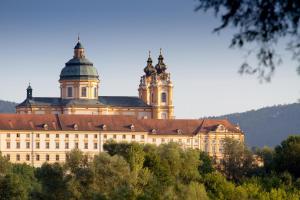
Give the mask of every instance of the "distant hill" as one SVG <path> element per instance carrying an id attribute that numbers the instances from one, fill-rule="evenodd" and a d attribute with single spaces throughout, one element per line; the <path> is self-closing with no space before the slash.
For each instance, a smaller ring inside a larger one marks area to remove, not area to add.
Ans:
<path id="1" fill-rule="evenodd" d="M 216 117 L 217 118 L 227 118 L 232 122 L 239 125 L 244 132 L 245 133 L 246 143 L 251 146 L 257 146 L 261 147 L 265 145 L 271 146 L 275 146 L 280 143 L 284 139 L 288 137 L 286 136 L 300 134 L 300 103 L 294 103 L 294 104 L 271 106 L 273 107 L 267 107 L 256 110 L 246 111 L 248 112 L 230 114 Z"/>
<path id="2" fill-rule="evenodd" d="M 17 104 L 17 103 L 6 101 L 0 100 L 0 113 L 15 113 L 15 107 Z"/>

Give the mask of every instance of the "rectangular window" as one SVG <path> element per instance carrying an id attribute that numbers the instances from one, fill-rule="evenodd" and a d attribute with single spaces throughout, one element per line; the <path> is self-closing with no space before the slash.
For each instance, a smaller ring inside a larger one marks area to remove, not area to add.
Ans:
<path id="1" fill-rule="evenodd" d="M 67 87 L 67 97 L 73 97 L 73 88 L 71 87 Z"/>
<path id="2" fill-rule="evenodd" d="M 69 149 L 69 143 L 67 141 L 65 144 L 65 149 Z"/>
<path id="3" fill-rule="evenodd" d="M 36 148 L 39 149 L 40 147 L 40 143 L 38 142 L 36 142 Z"/>
<path id="4" fill-rule="evenodd" d="M 26 156 L 26 161 L 29 161 L 30 159 L 30 155 L 28 153 Z"/>
<path id="5" fill-rule="evenodd" d="M 144 135 L 141 135 L 141 139 L 144 139 Z"/>
<path id="6" fill-rule="evenodd" d="M 17 142 L 16 144 L 16 148 L 19 149 L 20 149 L 20 142 Z"/>
<path id="7" fill-rule="evenodd" d="M 104 135 L 104 139 L 107 139 L 107 135 L 105 133 Z"/>
<path id="8" fill-rule="evenodd" d="M 40 155 L 38 153 L 36 156 L 36 160 L 39 161 L 40 159 Z"/>
<path id="9" fill-rule="evenodd" d="M 39 138 L 40 136 L 40 134 L 36 134 L 36 138 Z"/>
<path id="10" fill-rule="evenodd" d="M 94 134 L 94 138 L 97 139 L 98 135 L 96 134 Z"/>
<path id="11" fill-rule="evenodd" d="M 126 139 L 126 135 L 123 135 L 122 138 L 125 139 Z"/>
<path id="12" fill-rule="evenodd" d="M 152 142 L 155 143 L 156 142 L 156 138 L 152 138 Z"/>
<path id="13" fill-rule="evenodd" d="M 59 134 L 56 134 L 56 138 L 59 138 Z"/>
<path id="14" fill-rule="evenodd" d="M 46 154 L 46 161 L 49 161 L 50 159 L 50 158 L 49 154 Z"/>
<path id="15" fill-rule="evenodd" d="M 18 153 L 16 156 L 16 160 L 19 161 L 20 161 L 20 155 Z"/>
<path id="16" fill-rule="evenodd" d="M 46 149 L 49 149 L 50 147 L 50 143 L 48 142 L 46 142 Z"/>
<path id="17" fill-rule="evenodd" d="M 135 135 L 132 135 L 132 139 L 135 139 Z"/>
<path id="18" fill-rule="evenodd" d="M 165 141 L 164 137 L 163 139 L 162 137 L 161 142 L 164 143 Z"/>
<path id="19" fill-rule="evenodd" d="M 49 138 L 49 134 L 46 134 L 46 138 Z"/>
<path id="20" fill-rule="evenodd" d="M 98 148 L 98 144 L 96 143 L 94 143 L 94 149 L 97 149 Z"/>
<path id="21" fill-rule="evenodd" d="M 161 113 L 161 119 L 167 119 L 167 114 L 165 113 Z"/>
<path id="22" fill-rule="evenodd" d="M 6 146 L 8 150 L 9 148 L 10 150 L 10 142 L 7 142 Z"/>
<path id="23" fill-rule="evenodd" d="M 26 134 L 26 137 L 29 138 L 30 138 L 30 134 Z"/>
<path id="24" fill-rule="evenodd" d="M 26 148 L 29 149 L 30 147 L 30 142 L 26 142 Z"/>
<path id="25" fill-rule="evenodd" d="M 85 134 L 85 138 L 88 138 L 88 134 Z"/>
<path id="26" fill-rule="evenodd" d="M 78 150 L 79 146 L 77 141 L 75 144 L 75 148 L 77 148 Z"/>
<path id="27" fill-rule="evenodd" d="M 113 137 L 113 139 L 116 139 L 117 137 L 118 136 L 114 134 Z"/>
<path id="28" fill-rule="evenodd" d="M 82 97 L 86 97 L 87 95 L 87 88 L 86 87 L 82 87 L 81 90 L 81 95 Z"/>
<path id="29" fill-rule="evenodd" d="M 8 132 L 6 135 L 7 138 L 10 138 L 10 134 Z"/>
<path id="30" fill-rule="evenodd" d="M 56 155 L 56 161 L 59 161 L 59 155 Z"/>
<path id="31" fill-rule="evenodd" d="M 59 149 L 59 142 L 56 142 L 56 149 Z"/>
<path id="32" fill-rule="evenodd" d="M 84 143 L 84 149 L 88 149 L 88 143 Z"/>
<path id="33" fill-rule="evenodd" d="M 16 137 L 19 138 L 20 136 L 19 132 L 18 134 L 17 132 Z"/>
<path id="34" fill-rule="evenodd" d="M 78 134 L 75 134 L 75 138 L 78 138 Z"/>
<path id="35" fill-rule="evenodd" d="M 68 138 L 69 138 L 69 134 L 66 134 L 65 137 Z"/>
<path id="36" fill-rule="evenodd" d="M 7 154 L 6 156 L 7 160 L 10 160 L 10 154 Z"/>

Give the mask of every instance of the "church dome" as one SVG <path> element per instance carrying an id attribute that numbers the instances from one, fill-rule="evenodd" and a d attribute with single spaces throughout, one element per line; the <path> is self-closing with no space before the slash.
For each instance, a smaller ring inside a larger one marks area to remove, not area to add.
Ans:
<path id="1" fill-rule="evenodd" d="M 66 63 L 64 68 L 62 70 L 60 76 L 60 80 L 74 80 L 87 79 L 89 80 L 94 79 L 98 80 L 99 76 L 97 70 L 93 65 L 94 64 L 87 59 L 86 60 L 84 53 L 84 49 L 81 43 L 78 40 L 78 42 L 74 48 L 74 57 Z"/>

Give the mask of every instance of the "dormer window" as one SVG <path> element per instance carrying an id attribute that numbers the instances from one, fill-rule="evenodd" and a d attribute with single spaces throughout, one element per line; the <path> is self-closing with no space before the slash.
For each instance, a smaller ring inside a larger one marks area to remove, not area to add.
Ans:
<path id="1" fill-rule="evenodd" d="M 182 130 L 180 129 L 176 129 L 177 134 L 180 134 L 178 135 L 182 134 Z"/>
<path id="2" fill-rule="evenodd" d="M 135 127 L 134 126 L 132 123 L 130 126 L 129 126 L 132 131 L 133 131 Z"/>
<path id="3" fill-rule="evenodd" d="M 43 126 L 44 130 L 48 130 L 48 124 L 44 124 Z"/>
<path id="4" fill-rule="evenodd" d="M 73 125 L 74 130 L 78 130 L 78 125 L 76 124 Z"/>
<path id="5" fill-rule="evenodd" d="M 219 132 L 226 132 L 226 128 L 223 126 L 225 125 L 219 124 L 217 127 L 216 131 Z"/>
<path id="6" fill-rule="evenodd" d="M 156 134 L 157 132 L 157 130 L 156 129 L 152 129 L 151 132 L 152 134 Z"/>
<path id="7" fill-rule="evenodd" d="M 102 130 L 107 130 L 107 126 L 104 124 L 101 125 Z"/>

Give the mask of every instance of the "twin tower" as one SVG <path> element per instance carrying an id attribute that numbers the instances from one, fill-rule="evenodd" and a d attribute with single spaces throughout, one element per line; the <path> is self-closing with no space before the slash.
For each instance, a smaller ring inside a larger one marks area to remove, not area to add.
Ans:
<path id="1" fill-rule="evenodd" d="M 154 68 L 149 52 L 149 57 L 147 61 L 147 65 L 144 69 L 145 74 L 141 78 L 139 88 L 139 97 L 121 96 L 100 96 L 99 88 L 100 80 L 97 70 L 90 61 L 86 57 L 84 48 L 79 39 L 74 49 L 74 56 L 65 65 L 61 72 L 59 81 L 60 85 L 60 97 L 34 97 L 31 85 L 27 89 L 27 98 L 20 104 L 16 107 L 17 113 L 24 114 L 78 114 L 101 115 L 127 115 L 139 118 L 158 119 L 174 119 L 173 92 L 173 85 L 170 79 L 170 73 L 166 72 L 166 66 L 161 51 L 158 58 L 158 62 Z"/>
<path id="2" fill-rule="evenodd" d="M 167 73 L 166 70 L 167 68 L 163 57 L 160 48 L 160 54 L 158 58 L 158 62 L 154 67 L 152 63 L 153 62 L 150 56 L 150 51 L 149 53 L 149 57 L 147 61 L 147 65 L 144 69 L 145 74 L 141 77 L 138 92 L 139 90 L 139 97 L 147 104 L 152 106 L 153 112 L 153 118 L 158 119 L 170 119 L 174 118 L 173 94 L 173 85 L 170 78 L 170 73 Z"/>

